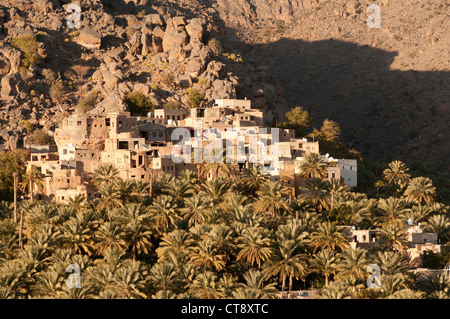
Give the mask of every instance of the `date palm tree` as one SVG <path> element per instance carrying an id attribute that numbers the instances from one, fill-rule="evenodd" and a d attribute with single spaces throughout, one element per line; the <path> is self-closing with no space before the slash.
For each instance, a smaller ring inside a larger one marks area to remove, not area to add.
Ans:
<path id="1" fill-rule="evenodd" d="M 230 181 L 224 178 L 215 178 L 207 181 L 203 184 L 204 190 L 201 192 L 199 194 L 208 198 L 216 205 L 218 205 L 222 203 L 231 186 Z"/>
<path id="2" fill-rule="evenodd" d="M 327 286 L 322 289 L 321 290 L 319 294 L 319 299 L 351 299 L 352 295 L 350 290 L 348 286 L 343 282 L 332 282 Z"/>
<path id="3" fill-rule="evenodd" d="M 305 278 L 308 273 L 307 258 L 305 254 L 298 253 L 298 246 L 295 240 L 286 240 L 278 243 L 276 250 L 266 265 L 264 271 L 269 277 L 274 276 L 279 276 L 280 280 L 282 283 L 282 293 L 285 289 L 286 279 L 289 278 L 289 291 L 292 291 L 293 279 L 299 280 L 299 278 L 304 281 Z"/>
<path id="4" fill-rule="evenodd" d="M 305 183 L 305 187 L 301 189 L 305 192 L 302 195 L 303 198 L 315 208 L 317 212 L 321 212 L 329 208 L 329 189 L 330 185 L 329 182 L 324 180 L 320 178 L 309 178 Z"/>
<path id="5" fill-rule="evenodd" d="M 127 247 L 127 243 L 125 239 L 125 232 L 117 223 L 113 222 L 107 222 L 102 224 L 98 230 L 95 235 L 97 253 L 100 254 L 107 248 L 111 248 L 126 249 Z"/>
<path id="6" fill-rule="evenodd" d="M 388 297 L 388 299 L 424 299 L 424 293 L 406 288 L 404 289 L 398 290 Z"/>
<path id="7" fill-rule="evenodd" d="M 428 231 L 437 233 L 438 239 L 440 243 L 442 243 L 450 239 L 450 218 L 444 215 L 434 215 L 430 217 L 429 217 L 425 223 L 424 224 L 424 228 Z"/>
<path id="8" fill-rule="evenodd" d="M 97 207 L 99 210 L 106 209 L 107 215 L 111 221 L 111 210 L 114 208 L 121 207 L 123 204 L 120 198 L 120 194 L 118 189 L 116 185 L 112 183 L 104 183 L 99 186 L 98 192 L 101 196 L 101 198 L 96 199 L 97 203 L 98 203 Z"/>
<path id="9" fill-rule="evenodd" d="M 405 213 L 404 220 L 405 223 L 411 218 L 415 224 L 420 223 L 421 223 L 427 220 L 429 216 L 433 213 L 433 211 L 432 207 L 428 205 L 418 206 L 414 205 L 410 210 Z"/>
<path id="10" fill-rule="evenodd" d="M 58 220 L 58 211 L 56 205 L 53 203 L 41 203 L 32 207 L 24 216 L 24 234 L 29 235 L 35 231 L 39 227 L 46 224 L 56 224 Z"/>
<path id="11" fill-rule="evenodd" d="M 244 281 L 245 279 L 245 284 L 242 284 L 241 287 L 234 296 L 236 299 L 239 295 L 244 296 L 254 296 L 255 298 L 266 299 L 274 299 L 278 291 L 276 288 L 276 283 L 272 282 L 267 282 L 267 278 L 266 274 L 259 270 L 249 269 L 243 276 Z"/>
<path id="12" fill-rule="evenodd" d="M 143 199 L 145 196 L 150 194 L 150 182 L 143 180 L 136 180 L 133 185 L 133 187 L 132 194 L 137 197 L 138 201 L 142 203 Z"/>
<path id="13" fill-rule="evenodd" d="M 328 286 L 330 276 L 336 273 L 338 266 L 338 260 L 334 254 L 333 250 L 326 248 L 313 255 L 311 262 L 311 270 L 318 273 L 323 275 L 325 278 L 325 286 Z"/>
<path id="14" fill-rule="evenodd" d="M 184 199 L 184 208 L 180 209 L 182 216 L 188 220 L 189 227 L 198 224 L 205 222 L 206 218 L 208 214 L 211 210 L 213 206 L 212 202 L 208 198 L 204 196 L 199 195 L 195 195 L 192 197 Z"/>
<path id="15" fill-rule="evenodd" d="M 315 178 L 325 178 L 327 175 L 327 165 L 320 157 L 318 153 L 309 152 L 304 155 L 303 159 L 300 164 L 299 169 L 300 171 L 299 176 L 304 179 Z"/>
<path id="16" fill-rule="evenodd" d="M 157 196 L 163 194 L 163 190 L 167 188 L 170 183 L 175 179 L 172 175 L 166 174 L 158 174 L 154 179 L 152 183 L 152 191 L 151 195 L 153 196 Z"/>
<path id="17" fill-rule="evenodd" d="M 425 201 L 426 205 L 434 200 L 435 192 L 436 188 L 434 187 L 431 179 L 426 177 L 417 177 L 412 179 L 411 179 L 404 193 L 405 197 L 411 200 L 417 204 L 422 205 Z"/>
<path id="18" fill-rule="evenodd" d="M 329 181 L 329 185 L 328 189 L 330 196 L 330 210 L 334 209 L 335 203 L 335 199 L 337 195 L 341 195 L 349 192 L 350 191 L 350 187 L 346 185 L 342 179 L 332 179 Z"/>
<path id="19" fill-rule="evenodd" d="M 26 287 L 27 275 L 26 270 L 23 264 L 19 259 L 15 259 L 10 262 L 0 264 L 0 299 L 8 299 L 25 298 L 27 291 Z"/>
<path id="20" fill-rule="evenodd" d="M 382 198 L 378 202 L 379 214 L 376 220 L 377 225 L 382 226 L 392 224 L 402 225 L 402 221 L 405 215 L 409 210 L 407 207 L 407 203 L 404 199 L 392 197 L 386 199 Z"/>
<path id="21" fill-rule="evenodd" d="M 131 199 L 131 196 L 135 188 L 135 181 L 131 179 L 128 179 L 116 178 L 113 183 L 116 187 L 119 197 L 123 205 Z"/>
<path id="22" fill-rule="evenodd" d="M 317 224 L 317 229 L 311 233 L 310 245 L 314 250 L 315 253 L 318 248 L 334 250 L 337 248 L 341 250 L 341 251 L 348 247 L 349 245 L 348 239 L 343 236 L 341 232 L 337 229 L 335 224 L 329 221 L 328 221 Z"/>
<path id="23" fill-rule="evenodd" d="M 34 192 L 37 187 L 38 191 L 44 187 L 43 177 L 39 168 L 32 166 L 31 167 L 22 177 L 22 190 L 25 194 L 27 192 L 27 188 L 30 196 L 31 201 L 34 201 Z"/>
<path id="24" fill-rule="evenodd" d="M 182 229 L 177 229 L 165 234 L 162 238 L 159 247 L 155 250 L 158 256 L 158 260 L 162 261 L 168 259 L 171 254 L 176 255 L 189 254 L 191 251 L 194 244 L 194 241 L 191 233 L 186 231 Z"/>
<path id="25" fill-rule="evenodd" d="M 257 265 L 259 270 L 261 267 L 261 263 L 267 260 L 271 257 L 274 252 L 272 246 L 272 241 L 268 235 L 267 230 L 261 227 L 250 227 L 243 230 L 242 234 L 239 236 L 238 241 L 237 247 L 239 251 L 237 256 L 237 260 L 241 260 L 245 262 L 251 266 Z"/>
<path id="26" fill-rule="evenodd" d="M 149 272 L 146 266 L 138 261 L 133 261 L 126 263 L 115 271 L 111 279 L 115 292 L 119 298 L 130 299 L 136 299 L 147 298 L 148 288 L 148 283 L 146 280 Z"/>
<path id="27" fill-rule="evenodd" d="M 404 162 L 400 161 L 392 161 L 388 166 L 383 172 L 383 177 L 386 182 L 390 185 L 401 184 L 399 185 L 404 185 L 411 179 L 411 175 L 412 174 L 408 173 L 409 169 L 405 164 Z"/>
<path id="28" fill-rule="evenodd" d="M 180 207 L 182 204 L 184 199 L 189 197 L 193 195 L 194 191 L 192 184 L 188 181 L 181 179 L 177 178 L 169 182 L 167 186 L 162 190 L 164 194 L 166 194 L 172 196 L 177 202 Z"/>
<path id="29" fill-rule="evenodd" d="M 367 275 L 367 267 L 368 263 L 367 254 L 366 250 L 357 247 L 355 248 L 348 248 L 338 255 L 339 262 L 338 263 L 336 279 L 354 278 L 355 285 L 358 281 L 363 281 Z M 356 289 L 354 284 L 351 290 L 355 291 Z"/>
<path id="30" fill-rule="evenodd" d="M 404 280 L 402 276 L 400 275 L 389 275 L 382 273 L 380 277 L 380 287 L 383 292 L 385 298 L 388 298 L 394 294 L 395 292 L 400 290 L 403 282 Z"/>
<path id="31" fill-rule="evenodd" d="M 309 244 L 309 238 L 308 240 L 309 233 L 306 228 L 301 221 L 293 218 L 291 218 L 286 221 L 286 224 L 279 226 L 275 234 L 277 242 L 280 243 L 287 241 L 293 241 L 297 248 L 297 250 L 301 250 L 306 252 L 307 247 Z"/>
<path id="32" fill-rule="evenodd" d="M 200 176 L 206 177 L 208 179 L 215 179 L 221 177 L 227 177 L 231 176 L 232 172 L 231 171 L 230 166 L 225 163 L 219 162 L 214 162 L 210 163 L 204 163 L 201 167 L 200 172 Z"/>
<path id="33" fill-rule="evenodd" d="M 66 248 L 76 253 L 86 253 L 90 256 L 94 250 L 93 231 L 90 226 L 85 224 L 77 218 L 71 218 L 63 224 L 61 228 L 61 235 L 60 239 L 62 248 Z"/>
<path id="34" fill-rule="evenodd" d="M 250 195 L 254 196 L 259 189 L 265 182 L 269 181 L 269 175 L 263 174 L 262 170 L 262 166 L 259 162 L 255 164 L 251 164 L 249 168 L 244 168 L 240 181 L 246 193 Z"/>
<path id="35" fill-rule="evenodd" d="M 393 251 L 403 251 L 406 247 L 406 234 L 403 227 L 397 224 L 387 224 L 381 231 L 380 236 L 381 238 L 385 238 L 387 242 L 388 248 L 389 249 Z"/>
<path id="36" fill-rule="evenodd" d="M 34 293 L 38 296 L 54 298 L 58 298 L 62 293 L 63 289 L 66 284 L 66 280 L 63 275 L 57 272 L 58 271 L 49 270 L 45 271 L 39 273 L 37 277 Z"/>
<path id="37" fill-rule="evenodd" d="M 433 299 L 446 299 L 450 298 L 450 280 L 445 276 L 441 274 L 431 274 L 422 279 L 418 281 L 417 286 L 420 290 L 424 292 L 428 298 Z"/>
<path id="38" fill-rule="evenodd" d="M 193 282 L 189 286 L 189 293 L 193 294 L 196 298 L 205 299 L 221 299 L 226 298 L 226 295 L 221 288 L 217 275 L 210 271 L 206 271 L 197 275 Z"/>
<path id="39" fill-rule="evenodd" d="M 191 260 L 193 264 L 202 268 L 206 270 L 212 270 L 214 269 L 218 271 L 224 270 L 226 265 L 226 255 L 219 253 L 217 248 L 211 240 L 207 240 L 199 242 L 196 246 L 194 246 L 190 254 Z"/>
<path id="40" fill-rule="evenodd" d="M 150 214 L 147 206 L 140 203 L 128 203 L 123 206 L 119 208 L 114 210 L 113 213 L 114 220 L 121 224 L 125 225 L 134 222 L 148 222 L 150 218 Z"/>
<path id="41" fill-rule="evenodd" d="M 162 234 L 166 232 L 178 222 L 182 219 L 181 218 L 177 211 L 177 205 L 172 197 L 167 195 L 160 195 L 155 199 L 153 203 L 149 208 L 149 212 L 151 215 L 156 229 L 159 234 Z"/>
<path id="42" fill-rule="evenodd" d="M 156 289 L 161 290 L 164 292 L 177 290 L 180 286 L 180 275 L 178 271 L 175 266 L 171 263 L 167 262 L 159 263 L 154 264 L 150 271 L 150 280 L 153 285 Z"/>
<path id="43" fill-rule="evenodd" d="M 254 203 L 253 208 L 255 213 L 260 214 L 267 214 L 271 216 L 275 219 L 278 219 L 281 214 L 285 212 L 291 212 L 292 210 L 287 200 L 288 195 L 290 194 L 290 190 L 283 186 L 280 182 L 276 182 L 268 181 L 261 185 L 260 190 L 257 191 L 258 198 Z"/>
<path id="44" fill-rule="evenodd" d="M 216 224 L 211 229 L 207 236 L 208 239 L 212 241 L 218 252 L 225 255 L 225 260 L 229 260 L 229 255 L 233 253 L 235 249 L 235 236 L 234 238 L 235 233 L 233 232 L 232 228 L 226 225 Z"/>
<path id="45" fill-rule="evenodd" d="M 383 274 L 390 276 L 398 275 L 403 278 L 405 277 L 408 268 L 408 264 L 404 256 L 398 253 L 390 251 L 378 251 L 373 257 L 373 262 L 380 266 L 381 272 Z"/>
<path id="46" fill-rule="evenodd" d="M 75 210 L 80 210 L 83 206 L 86 199 L 85 195 L 79 194 L 71 198 L 67 199 L 67 201 L 66 205 L 71 208 Z"/>
<path id="47" fill-rule="evenodd" d="M 110 184 L 114 182 L 118 179 L 119 173 L 119 171 L 114 165 L 110 164 L 104 164 L 102 165 L 101 165 L 96 169 L 94 171 L 93 181 L 97 187 L 98 187 L 103 184 Z"/>
<path id="48" fill-rule="evenodd" d="M 151 241 L 152 234 L 150 230 L 142 223 L 138 221 L 133 221 L 128 223 L 126 228 L 125 235 L 125 242 L 127 243 L 130 250 L 132 259 L 135 260 L 137 255 L 145 253 L 148 254 L 153 245 Z"/>

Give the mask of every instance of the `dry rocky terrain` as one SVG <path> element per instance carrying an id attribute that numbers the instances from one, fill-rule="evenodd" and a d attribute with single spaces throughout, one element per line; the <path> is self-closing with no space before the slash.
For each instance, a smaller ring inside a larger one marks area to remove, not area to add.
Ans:
<path id="1" fill-rule="evenodd" d="M 266 110 L 268 125 L 283 120 L 283 115 L 291 107 L 299 104 L 313 114 L 316 128 L 326 118 L 337 121 L 341 126 L 343 143 L 375 160 L 387 161 L 398 159 L 410 162 L 417 160 L 449 172 L 450 87 L 449 26 L 450 4 L 448 0 L 349 1 L 301 0 L 266 1 L 260 0 L 220 0 L 158 1 L 84 0 L 79 2 L 81 9 L 81 28 L 68 28 L 66 21 L 70 1 L 52 0 L 0 0 L 0 148 L 14 149 L 28 144 L 30 134 L 23 120 L 52 132 L 59 121 L 75 111 L 78 100 L 94 92 L 98 95 L 92 113 L 127 109 L 123 100 L 128 92 L 142 91 L 156 107 L 162 107 L 169 102 L 178 102 L 189 108 L 188 92 L 192 87 L 205 95 L 204 105 L 210 105 L 214 98 L 250 98 L 255 106 Z M 24 53 L 12 46 L 14 39 L 29 33 L 37 39 L 37 63 L 27 68 L 23 68 Z M 381 11 L 381 28 L 369 28 L 367 6 L 372 3 L 379 4 Z M 59 99 L 51 95 L 51 86 L 61 82 L 65 90 Z"/>

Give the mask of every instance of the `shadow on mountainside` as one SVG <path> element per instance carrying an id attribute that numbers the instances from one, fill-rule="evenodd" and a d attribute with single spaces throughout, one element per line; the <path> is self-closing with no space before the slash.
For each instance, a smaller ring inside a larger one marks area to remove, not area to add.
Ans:
<path id="1" fill-rule="evenodd" d="M 440 72 L 402 71 L 389 69 L 397 54 L 365 45 L 361 46 L 353 43 L 331 40 L 309 42 L 284 38 L 268 44 L 255 45 L 247 57 L 271 66 L 283 89 L 283 95 L 292 107 L 298 105 L 302 106 L 312 113 L 315 120 L 313 124 L 318 129 L 325 117 L 338 122 L 342 130 L 341 139 L 348 147 L 356 149 L 374 160 L 389 161 L 397 159 L 410 163 L 416 160 L 445 171 L 450 172 L 450 163 L 447 159 L 450 155 L 450 72 Z"/>

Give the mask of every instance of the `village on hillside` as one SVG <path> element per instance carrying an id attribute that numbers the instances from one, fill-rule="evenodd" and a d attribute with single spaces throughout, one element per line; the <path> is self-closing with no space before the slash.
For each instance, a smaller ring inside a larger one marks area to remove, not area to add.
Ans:
<path id="1" fill-rule="evenodd" d="M 179 135 L 172 139 L 174 130 L 182 128 L 184 133 L 188 135 L 185 143 L 194 146 L 196 135 L 194 131 L 200 122 L 200 129 L 203 133 L 199 148 L 203 150 L 212 141 L 217 142 L 217 134 L 223 133 L 220 138 L 226 150 L 227 137 L 223 134 L 231 131 L 238 132 L 243 138 L 232 139 L 234 153 L 230 164 L 234 176 L 238 177 L 243 168 L 255 163 L 268 167 L 267 171 L 272 181 L 278 181 L 291 190 L 292 197 L 298 195 L 303 184 L 299 174 L 299 165 L 306 153 L 319 153 L 319 142 L 301 138 L 295 138 L 295 130 L 263 127 L 264 120 L 262 111 L 251 108 L 251 100 L 216 100 L 214 106 L 210 108 L 174 109 L 156 109 L 145 117 L 130 116 L 128 112 L 109 114 L 74 114 L 62 121 L 62 125 L 55 130 L 54 137 L 57 149 L 53 149 L 49 146 L 32 146 L 28 166 L 38 168 L 44 178 L 43 192 L 35 195 L 40 199 L 48 199 L 60 202 L 82 194 L 89 201 L 99 197 L 91 180 L 94 172 L 100 165 L 111 164 L 119 168 L 120 178 L 153 181 L 156 175 L 165 174 L 176 176 L 183 170 L 190 170 L 197 172 L 205 162 L 192 160 L 178 161 L 172 154 L 175 147 L 180 147 Z M 328 179 L 341 179 L 350 187 L 357 186 L 357 161 L 352 159 L 335 159 L 327 154 L 319 156 L 328 166 Z M 252 152 L 252 144 L 266 148 L 265 153 L 270 155 L 263 157 L 259 149 Z M 206 178 L 210 179 L 214 177 L 210 173 Z M 276 165 L 271 164 L 276 156 Z M 221 157 L 219 162 L 225 162 Z M 276 151 L 270 149 L 276 147 Z"/>
<path id="2" fill-rule="evenodd" d="M 290 191 L 291 197 L 296 197 L 304 190 L 305 180 L 301 177 L 300 164 L 307 154 L 315 153 L 326 166 L 327 180 L 340 179 L 350 188 L 357 186 L 357 159 L 334 159 L 330 154 L 320 155 L 319 142 L 301 138 L 296 138 L 294 130 L 269 127 L 264 127 L 263 111 L 251 108 L 251 100 L 224 99 L 216 101 L 212 107 L 185 109 L 156 109 L 145 117 L 131 116 L 129 112 L 103 114 L 75 113 L 62 121 L 61 125 L 55 130 L 54 137 L 56 147 L 32 145 L 28 169 L 37 168 L 43 178 L 43 186 L 40 192 L 33 192 L 35 199 L 63 202 L 81 195 L 88 201 L 101 197 L 93 181 L 94 171 L 103 165 L 112 165 L 118 168 L 119 177 L 126 180 L 144 180 L 152 185 L 157 176 L 167 174 L 174 177 L 184 170 L 191 170 L 201 176 L 200 171 L 202 166 L 206 165 L 204 157 L 199 161 L 195 161 L 195 148 L 183 161 L 179 160 L 186 146 L 191 150 L 198 143 L 200 150 L 206 149 L 210 143 L 221 146 L 224 155 L 219 156 L 218 165 L 229 165 L 231 174 L 230 179 L 238 179 L 244 168 L 259 163 L 264 172 L 270 176 L 270 180 L 280 183 Z M 437 234 L 424 232 L 420 225 L 409 224 L 405 230 L 407 248 L 407 252 L 411 258 L 411 267 L 420 269 L 422 257 L 429 252 L 437 254 L 441 253 L 441 246 L 438 242 Z M 357 229 L 351 226 L 340 225 L 339 229 L 348 240 L 353 248 L 369 249 L 382 242 L 381 229 Z M 280 296 L 295 298 L 313 298 L 311 292 L 298 293 L 292 292 Z M 210 170 L 203 179 L 210 180 L 216 177 Z M 231 149 L 231 161 L 225 161 L 225 153 Z M 228 139 L 230 132 L 241 132 L 234 138 Z M 232 148 L 225 147 L 231 142 Z M 200 141 L 195 140 L 201 134 Z"/>

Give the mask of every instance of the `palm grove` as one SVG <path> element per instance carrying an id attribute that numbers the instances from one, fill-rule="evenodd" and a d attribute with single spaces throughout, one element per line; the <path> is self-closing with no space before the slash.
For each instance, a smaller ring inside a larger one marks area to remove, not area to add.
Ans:
<path id="1" fill-rule="evenodd" d="M 450 239 L 450 223 L 447 206 L 434 201 L 435 189 L 430 179 L 423 177 L 412 178 L 405 163 L 394 161 L 384 171 L 380 181 L 378 195 L 371 198 L 362 193 L 352 192 L 341 180 L 326 180 L 326 166 L 316 153 L 305 155 L 301 170 L 305 185 L 301 195 L 293 198 L 281 183 L 271 181 L 256 163 L 245 170 L 240 180 L 229 180 L 230 172 L 226 164 L 204 164 L 198 172 L 184 171 L 175 178 L 168 175 L 158 175 L 152 182 L 119 179 L 117 169 L 110 165 L 100 166 L 93 174 L 100 198 L 88 203 L 81 195 L 62 203 L 19 200 L 16 211 L 12 202 L 0 201 L 0 298 L 275 298 L 280 291 L 317 289 L 319 298 L 446 298 L 450 296 L 449 283 L 445 277 L 437 275 L 419 279 L 408 270 L 409 259 L 406 253 L 404 226 L 410 218 L 416 223 L 421 222 L 426 231 L 437 232 L 441 245 Z M 350 225 L 362 229 L 381 228 L 385 241 L 368 250 L 350 248 L 348 239 L 342 235 L 338 225 Z M 381 289 L 366 288 L 367 266 L 374 263 L 381 267 Z M 77 288 L 67 284 L 67 267 L 74 264 L 80 269 L 81 285 Z M 35 173 L 30 180 L 25 172 L 21 183 L 25 188 L 30 181 L 37 187 L 29 187 L 39 192 L 40 175 Z M 433 261 L 440 267 L 447 263 L 449 257 L 444 254 Z M 210 181 L 203 178 L 208 174 L 214 176 Z"/>

